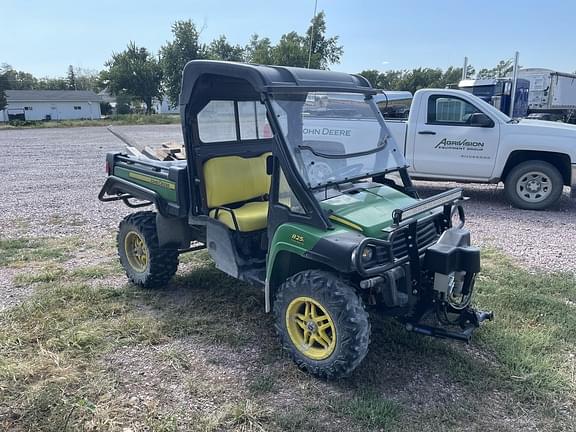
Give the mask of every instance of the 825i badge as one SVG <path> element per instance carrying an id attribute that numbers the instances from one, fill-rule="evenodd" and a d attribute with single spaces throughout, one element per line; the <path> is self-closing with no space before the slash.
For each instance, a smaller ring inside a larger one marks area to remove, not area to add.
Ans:
<path id="1" fill-rule="evenodd" d="M 302 235 L 298 234 L 292 234 L 291 237 L 292 240 L 297 242 L 302 243 L 304 242 L 304 237 Z"/>

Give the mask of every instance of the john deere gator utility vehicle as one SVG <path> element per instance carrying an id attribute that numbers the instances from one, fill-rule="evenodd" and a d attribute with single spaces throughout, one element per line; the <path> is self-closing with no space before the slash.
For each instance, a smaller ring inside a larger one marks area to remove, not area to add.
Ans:
<path id="1" fill-rule="evenodd" d="M 455 189 L 421 200 L 411 184 L 402 150 L 398 148 L 372 98 L 377 92 L 364 77 L 335 72 L 210 61 L 189 61 L 184 70 L 180 97 L 181 117 L 187 161 L 159 162 L 118 153 L 107 154 L 108 177 L 98 197 L 103 201 L 121 200 L 130 207 L 154 206 L 156 211 L 134 212 L 121 221 L 117 237 L 120 260 L 133 284 L 148 288 L 165 286 L 177 270 L 179 253 L 206 247 L 217 268 L 233 277 L 263 287 L 266 312 L 273 311 L 276 329 L 283 347 L 300 367 L 319 377 L 333 378 L 350 374 L 366 355 L 370 338 L 369 313 L 393 316 L 408 330 L 431 336 L 469 341 L 475 328 L 492 314 L 471 308 L 475 278 L 480 269 L 480 250 L 470 245 L 470 233 L 463 227 L 462 190 Z"/>

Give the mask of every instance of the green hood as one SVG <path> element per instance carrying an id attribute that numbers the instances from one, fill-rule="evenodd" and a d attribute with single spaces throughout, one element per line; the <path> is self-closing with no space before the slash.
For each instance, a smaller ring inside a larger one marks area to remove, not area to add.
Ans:
<path id="1" fill-rule="evenodd" d="M 362 232 L 364 235 L 378 238 L 382 237 L 382 229 L 388 228 L 392 223 L 392 213 L 394 209 L 403 208 L 418 201 L 397 190 L 387 186 L 379 186 L 371 188 L 362 189 L 357 192 L 344 194 L 326 200 L 321 202 L 322 208 L 330 212 L 330 217 L 331 221 Z"/>

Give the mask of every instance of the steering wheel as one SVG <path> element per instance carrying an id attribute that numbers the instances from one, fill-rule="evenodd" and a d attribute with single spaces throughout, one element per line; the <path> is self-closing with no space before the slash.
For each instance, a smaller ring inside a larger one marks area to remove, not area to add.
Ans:
<path id="1" fill-rule="evenodd" d="M 308 176 L 310 183 L 315 184 L 321 184 L 327 179 L 331 177 L 333 173 L 333 171 L 329 164 L 323 162 L 313 161 L 315 162 L 310 164 L 307 170 Z"/>
<path id="2" fill-rule="evenodd" d="M 362 164 L 355 164 L 336 170 L 327 163 L 315 161 L 315 163 L 310 165 L 308 169 L 308 173 L 309 181 L 314 184 L 319 184 L 331 179 L 338 175 L 339 178 L 343 178 L 360 173 L 364 165 Z"/>

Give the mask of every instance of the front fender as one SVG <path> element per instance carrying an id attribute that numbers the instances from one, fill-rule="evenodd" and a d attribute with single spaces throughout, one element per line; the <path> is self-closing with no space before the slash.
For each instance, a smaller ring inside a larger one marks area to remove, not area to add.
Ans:
<path id="1" fill-rule="evenodd" d="M 348 273 L 353 271 L 352 252 L 365 237 L 357 232 L 338 227 L 334 229 L 325 231 L 313 227 L 297 224 L 284 224 L 279 227 L 273 237 L 267 259 L 267 270 L 265 292 L 266 311 L 269 312 L 271 307 L 271 294 L 277 283 L 277 279 L 274 274 L 280 267 L 279 262 L 286 253 L 295 255 L 309 262 L 311 269 L 316 262 L 320 268 L 329 267 L 339 273 Z"/>

